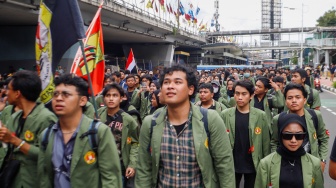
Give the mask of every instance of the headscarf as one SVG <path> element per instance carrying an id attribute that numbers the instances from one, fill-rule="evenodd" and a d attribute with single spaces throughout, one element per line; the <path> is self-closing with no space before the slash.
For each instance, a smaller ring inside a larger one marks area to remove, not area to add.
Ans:
<path id="1" fill-rule="evenodd" d="M 288 159 L 289 160 L 294 160 L 300 157 L 306 153 L 302 145 L 295 151 L 291 151 L 287 149 L 284 145 L 282 141 L 282 131 L 291 123 L 298 123 L 302 128 L 304 132 L 307 132 L 307 130 L 304 123 L 302 119 L 299 115 L 291 113 L 289 114 L 279 115 L 278 123 L 279 129 L 278 137 L 279 139 L 279 146 L 276 151 L 284 158 Z"/>

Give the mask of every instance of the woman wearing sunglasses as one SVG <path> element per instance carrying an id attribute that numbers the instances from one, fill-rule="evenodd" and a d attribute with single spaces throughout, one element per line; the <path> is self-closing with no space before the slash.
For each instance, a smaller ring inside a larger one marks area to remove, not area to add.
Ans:
<path id="1" fill-rule="evenodd" d="M 258 167 L 255 184 L 255 188 L 289 188 L 287 187 L 296 188 L 324 188 L 324 183 L 323 176 L 319 159 L 305 152 L 302 144 L 305 137 L 307 129 L 305 124 L 297 114 L 284 114 L 279 120 L 279 138 L 281 138 L 280 144 L 276 151 L 262 159 Z"/>

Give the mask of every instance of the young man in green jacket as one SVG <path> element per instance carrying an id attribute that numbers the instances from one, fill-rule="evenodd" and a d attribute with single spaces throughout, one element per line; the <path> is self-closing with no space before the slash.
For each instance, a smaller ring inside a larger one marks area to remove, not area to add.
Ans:
<path id="1" fill-rule="evenodd" d="M 310 112 L 304 108 L 307 98 L 307 92 L 302 85 L 290 83 L 286 86 L 284 94 L 286 101 L 286 105 L 289 110 L 282 113 L 294 113 L 299 115 L 303 119 L 306 124 L 307 128 L 307 135 L 303 143 L 305 151 L 311 154 L 321 160 L 321 169 L 324 170 L 325 165 L 328 153 L 328 147 L 329 133 L 326 129 L 321 113 L 317 110 Z M 278 131 L 278 121 L 280 114 L 273 118 L 273 122 L 272 126 L 273 132 L 271 140 L 271 150 L 275 151 L 279 144 Z M 311 113 L 315 114 L 316 117 L 314 118 Z"/>
<path id="2" fill-rule="evenodd" d="M 297 84 L 302 85 L 305 89 L 307 93 L 307 101 L 305 105 L 305 106 L 307 109 L 311 109 L 320 110 L 321 104 L 320 96 L 319 95 L 319 91 L 316 91 L 318 90 L 312 88 L 305 84 L 305 82 L 307 78 L 307 72 L 303 69 L 298 68 L 298 69 L 293 70 L 292 75 L 291 82 Z M 312 98 L 310 97 L 311 93 L 312 92 Z"/>
<path id="3" fill-rule="evenodd" d="M 120 103 L 123 101 L 124 91 L 118 84 L 115 83 L 105 86 L 103 93 L 104 101 L 107 107 L 100 108 L 98 112 L 101 123 L 102 122 L 109 126 L 114 136 L 116 142 L 119 155 L 120 159 L 121 169 L 121 175 L 122 173 L 124 188 L 127 183 L 129 184 L 133 184 L 137 159 L 139 143 L 139 130 L 137 122 L 133 118 L 132 116 L 123 111 L 120 107 Z"/>
<path id="4" fill-rule="evenodd" d="M 53 110 L 60 120 L 57 123 L 49 127 L 40 136 L 40 149 L 38 161 L 38 176 L 39 180 L 34 183 L 40 185 L 31 187 L 45 187 L 43 188 L 60 187 L 64 188 L 71 187 L 122 187 L 120 162 L 116 145 L 114 138 L 109 128 L 105 125 L 99 122 L 94 121 L 83 114 L 83 109 L 88 100 L 88 84 L 82 78 L 69 74 L 65 74 L 54 80 L 55 86 L 55 90 L 53 94 L 52 103 Z"/>
<path id="5" fill-rule="evenodd" d="M 180 65 L 175 65 L 169 68 L 165 68 L 163 73 L 160 78 L 161 90 L 161 96 L 164 102 L 167 106 L 152 115 L 146 117 L 141 128 L 139 143 L 140 142 L 137 171 L 135 184 L 137 188 L 162 187 L 183 187 L 230 188 L 235 187 L 233 163 L 232 154 L 227 134 L 224 134 L 226 129 L 224 124 L 218 113 L 212 110 L 206 110 L 202 114 L 199 108 L 191 104 L 190 100 L 194 95 L 197 88 L 197 83 L 195 75 L 193 71 Z M 206 129 L 205 121 L 209 121 Z"/>
<path id="6" fill-rule="evenodd" d="M 234 88 L 234 97 L 237 104 L 235 107 L 224 110 L 221 114 L 221 116 L 227 128 L 227 132 L 229 136 L 234 159 L 236 182 L 236 187 L 239 187 L 242 176 L 244 176 L 244 187 L 246 188 L 254 186 L 256 175 L 256 170 L 261 159 L 270 153 L 270 134 L 269 127 L 267 123 L 266 114 L 260 110 L 250 106 L 250 100 L 252 99 L 254 91 L 254 86 L 252 82 L 248 80 L 240 80 L 235 83 Z"/>
<path id="7" fill-rule="evenodd" d="M 220 114 L 223 110 L 227 109 L 224 105 L 224 104 L 218 102 L 213 99 L 214 94 L 214 90 L 213 86 L 209 83 L 203 83 L 205 84 L 201 84 L 199 90 L 199 95 L 200 101 L 196 102 L 195 105 L 198 106 L 208 109 L 212 109 L 217 111 Z"/>
<path id="8" fill-rule="evenodd" d="M 20 168 L 18 169 L 18 173 L 12 183 L 12 187 L 36 187 L 37 182 L 37 162 L 40 144 L 38 138 L 41 132 L 47 127 L 57 121 L 56 116 L 46 108 L 43 103 L 36 102 L 41 92 L 41 81 L 38 75 L 31 71 L 21 70 L 14 74 L 8 86 L 8 90 L 7 92 L 9 104 L 16 106 L 20 109 L 23 109 L 12 114 L 6 123 L 0 130 L 0 141 L 8 143 L 8 149 L 14 148 L 14 157 L 20 161 Z"/>

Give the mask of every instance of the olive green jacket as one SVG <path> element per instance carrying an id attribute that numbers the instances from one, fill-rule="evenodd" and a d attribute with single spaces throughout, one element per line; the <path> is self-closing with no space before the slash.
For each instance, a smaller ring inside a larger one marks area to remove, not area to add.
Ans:
<path id="1" fill-rule="evenodd" d="M 225 105 L 214 100 L 213 99 L 213 104 L 211 105 L 215 106 L 215 111 L 219 112 L 217 113 L 219 114 L 224 110 L 228 108 L 225 106 Z M 199 101 L 194 104 L 197 106 L 201 106 L 201 101 Z"/>
<path id="2" fill-rule="evenodd" d="M 273 95 L 269 94 L 268 96 L 266 95 L 263 100 L 263 103 L 264 111 L 266 115 L 267 123 L 270 129 L 272 135 L 271 125 L 273 116 L 272 113 L 272 112 L 269 106 L 268 97 L 271 97 L 272 99 L 272 106 L 275 108 L 283 108 L 285 102 L 283 93 L 279 90 L 275 92 L 275 95 Z M 250 106 L 253 107 L 254 107 L 255 98 L 253 96 L 252 99 L 250 102 Z"/>
<path id="3" fill-rule="evenodd" d="M 137 109 L 139 110 L 141 106 L 141 103 L 140 96 L 138 96 L 138 92 L 140 92 L 140 90 L 136 89 L 135 89 L 132 94 L 130 101 L 129 101 L 131 105 L 132 105 Z M 127 92 L 126 90 L 125 92 Z"/>
<path id="4" fill-rule="evenodd" d="M 91 145 L 90 145 L 88 136 L 80 137 L 90 129 L 90 125 L 93 120 L 85 116 L 82 116 L 83 118 L 79 129 L 76 138 L 73 150 L 73 153 L 70 170 L 70 180 L 72 188 L 81 188 L 90 187 L 94 188 L 103 187 L 122 187 L 122 177 L 119 157 L 114 138 L 110 130 L 106 125 L 102 124 L 98 126 L 97 136 L 98 144 L 97 154 L 94 154 L 95 160 L 88 161 L 88 154 L 93 152 Z M 38 187 L 35 185 L 39 183 L 39 187 L 44 188 L 52 188 L 54 183 L 54 168 L 52 162 L 52 154 L 54 143 L 54 135 L 52 130 L 49 138 L 49 142 L 45 150 L 41 149 L 39 153 L 38 164 L 38 175 L 39 181 L 34 181 L 34 185 L 28 187 Z M 42 138 L 45 132 L 40 135 L 40 142 L 42 142 Z"/>
<path id="5" fill-rule="evenodd" d="M 192 111 L 192 124 L 193 140 L 196 154 L 196 158 L 201 171 L 204 185 L 207 188 L 230 188 L 235 187 L 235 179 L 232 152 L 227 134 L 223 134 L 226 130 L 225 126 L 222 120 L 219 116 L 218 113 L 213 110 L 208 110 L 208 125 L 210 136 L 210 142 L 208 147 L 207 140 L 207 134 L 205 130 L 203 122 L 201 121 L 203 116 L 198 107 L 191 105 Z M 141 128 L 140 135 L 139 159 L 135 181 L 135 186 L 138 188 L 157 188 L 160 157 L 160 150 L 163 132 L 165 124 L 165 119 L 167 111 L 167 106 L 156 110 L 160 110 L 160 114 L 155 120 L 156 126 L 153 127 L 152 138 L 150 138 L 151 122 L 154 115 L 147 116 L 145 119 Z M 149 143 L 151 143 L 151 154 L 148 150 Z"/>
<path id="6" fill-rule="evenodd" d="M 38 137 L 44 129 L 57 121 L 57 119 L 55 115 L 45 107 L 43 103 L 37 103 L 37 105 L 33 111 L 28 115 L 24 124 L 22 132 L 18 137 L 23 140 L 30 144 L 30 148 L 27 155 L 23 154 L 22 152 L 17 149 L 14 149 L 14 154 L 16 159 L 18 159 L 21 163 L 19 171 L 11 187 L 36 187 L 37 179 L 37 163 L 40 146 Z M 22 114 L 21 110 L 13 114 L 8 121 L 7 126 L 10 131 L 15 132 L 19 124 L 19 120 Z"/>
<path id="7" fill-rule="evenodd" d="M 12 114 L 12 113 L 14 106 L 12 105 L 8 105 L 8 107 L 7 105 L 1 113 L 0 119 L 2 123 L 6 125 L 8 120 Z"/>
<path id="8" fill-rule="evenodd" d="M 145 93 L 143 92 L 141 92 L 140 97 L 140 111 L 139 109 L 141 119 L 143 120 L 149 113 L 148 113 L 150 110 L 151 103 L 151 99 L 149 97 L 150 93 L 149 95 L 149 92 L 147 97 L 145 97 Z"/>
<path id="9" fill-rule="evenodd" d="M 137 122 L 133 119 L 134 118 L 125 112 L 121 113 L 123 120 L 122 131 L 121 150 L 121 154 L 125 168 L 129 167 L 134 168 L 136 169 L 139 144 L 139 130 Z M 104 107 L 99 109 L 98 113 L 100 118 L 100 121 L 104 123 L 107 121 L 107 107 Z"/>
<path id="10" fill-rule="evenodd" d="M 270 153 L 270 135 L 269 126 L 267 125 L 267 121 L 264 112 L 260 110 L 250 106 L 249 123 L 249 139 L 253 162 L 256 170 L 260 161 L 260 160 L 266 156 Z M 236 114 L 236 107 L 235 107 L 224 110 L 221 114 L 221 116 L 227 128 L 227 133 L 228 133 L 232 149 L 234 149 L 236 122 L 235 124 Z"/>
<path id="11" fill-rule="evenodd" d="M 277 152 L 273 152 L 273 153 L 269 155 L 260 161 L 257 172 L 255 183 L 255 188 L 269 188 L 270 183 L 273 188 L 278 188 L 281 186 L 279 185 L 281 162 L 281 156 Z M 323 174 L 321 169 L 320 160 L 317 158 L 309 154 L 304 154 L 306 155 L 301 156 L 301 162 L 303 178 L 303 188 L 324 188 L 324 183 Z"/>
<path id="12" fill-rule="evenodd" d="M 316 110 L 314 110 L 317 116 L 319 125 L 318 126 L 318 130 L 315 130 L 314 123 L 311 114 L 305 109 L 304 108 L 304 113 L 307 127 L 308 131 L 310 147 L 311 147 L 311 154 L 316 157 L 322 159 L 326 160 L 328 156 L 328 141 L 329 139 L 328 132 L 325 125 L 320 111 Z M 279 115 L 278 115 L 273 118 L 273 122 L 272 126 L 273 132 L 271 139 L 271 150 L 272 152 L 276 150 L 279 144 L 278 131 L 278 121 Z M 288 110 L 287 113 L 289 113 Z"/>

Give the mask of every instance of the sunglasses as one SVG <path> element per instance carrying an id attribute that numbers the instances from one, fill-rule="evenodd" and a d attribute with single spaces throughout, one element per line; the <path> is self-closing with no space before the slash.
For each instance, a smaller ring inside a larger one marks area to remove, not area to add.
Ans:
<path id="1" fill-rule="evenodd" d="M 282 139 L 287 140 L 292 140 L 293 136 L 294 136 L 296 140 L 303 140 L 305 137 L 306 133 L 282 133 Z"/>

